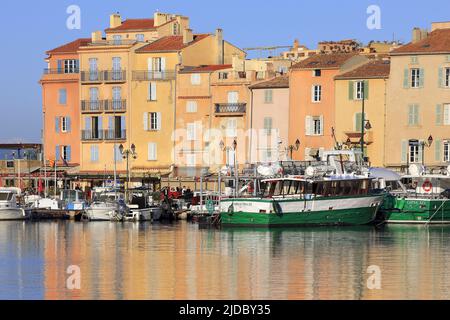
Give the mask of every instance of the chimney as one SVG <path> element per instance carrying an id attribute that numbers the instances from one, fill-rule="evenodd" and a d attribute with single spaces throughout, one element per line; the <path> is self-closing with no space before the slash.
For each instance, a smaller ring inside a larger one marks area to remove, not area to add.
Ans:
<path id="1" fill-rule="evenodd" d="M 295 52 L 296 51 L 297 51 L 299 47 L 299 40 L 297 39 L 295 39 L 293 48 Z"/>
<path id="2" fill-rule="evenodd" d="M 192 42 L 193 40 L 193 34 L 192 29 L 184 29 L 183 34 L 183 44 L 186 45 Z"/>
<path id="3" fill-rule="evenodd" d="M 154 26 L 156 27 L 160 26 L 168 21 L 168 19 L 169 15 L 167 14 L 162 13 L 158 12 L 155 12 L 154 15 Z"/>
<path id="4" fill-rule="evenodd" d="M 432 24 L 431 30 L 432 32 L 438 29 L 449 29 L 450 27 L 450 22 L 435 22 L 433 23 Z"/>
<path id="5" fill-rule="evenodd" d="M 220 64 L 224 64 L 224 47 L 223 30 L 219 28 L 216 31 L 217 50 L 217 64 L 222 65 Z"/>
<path id="6" fill-rule="evenodd" d="M 103 40 L 102 37 L 102 31 L 94 31 L 96 32 L 92 32 L 92 36 L 91 37 L 92 43 L 101 42 Z"/>
<path id="7" fill-rule="evenodd" d="M 416 28 L 413 29 L 412 39 L 412 43 L 415 43 L 425 39 L 428 37 L 428 31 L 424 29 L 421 29 L 416 27 Z"/>
<path id="8" fill-rule="evenodd" d="M 122 21 L 121 16 L 119 13 L 114 14 L 110 15 L 110 28 L 114 28 L 118 27 L 122 25 Z"/>

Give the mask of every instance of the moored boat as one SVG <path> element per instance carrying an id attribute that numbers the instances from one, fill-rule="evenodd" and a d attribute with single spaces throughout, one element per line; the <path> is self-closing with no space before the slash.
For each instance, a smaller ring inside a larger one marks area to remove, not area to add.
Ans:
<path id="1" fill-rule="evenodd" d="M 129 209 L 125 204 L 123 198 L 123 194 L 112 191 L 110 192 L 103 192 L 98 193 L 94 191 L 94 199 L 92 203 L 86 208 L 83 215 L 83 219 L 91 221 L 122 221 L 127 214 Z"/>
<path id="2" fill-rule="evenodd" d="M 21 190 L 18 188 L 0 188 L 0 221 L 13 220 L 25 220 L 29 218 L 29 212 L 23 208 L 18 205 L 18 198 L 21 194 Z"/>

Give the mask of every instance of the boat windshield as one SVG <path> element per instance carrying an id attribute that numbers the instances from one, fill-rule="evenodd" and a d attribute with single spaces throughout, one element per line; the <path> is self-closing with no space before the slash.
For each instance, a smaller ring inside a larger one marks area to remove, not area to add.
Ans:
<path id="1" fill-rule="evenodd" d="M 69 202 L 72 202 L 84 200 L 84 194 L 79 191 L 73 190 L 63 190 L 62 193 L 62 200 L 65 200 Z M 77 196 L 78 194 L 78 198 Z"/>
<path id="2" fill-rule="evenodd" d="M 13 193 L 0 193 L 0 201 L 11 201 L 13 198 Z"/>

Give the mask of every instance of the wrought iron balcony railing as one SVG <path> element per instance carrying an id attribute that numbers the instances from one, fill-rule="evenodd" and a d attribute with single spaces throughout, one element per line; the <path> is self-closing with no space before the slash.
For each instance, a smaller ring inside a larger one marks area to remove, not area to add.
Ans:
<path id="1" fill-rule="evenodd" d="M 222 104 L 216 104 L 215 106 L 215 110 L 216 114 L 232 113 L 236 113 L 241 114 L 246 113 L 246 103 L 226 103 Z"/>
<path id="2" fill-rule="evenodd" d="M 125 112 L 126 110 L 126 100 L 106 100 L 104 103 L 104 111 L 107 112 Z"/>
<path id="3" fill-rule="evenodd" d="M 132 80 L 135 81 L 155 81 L 174 80 L 176 77 L 176 72 L 173 70 L 167 70 L 163 71 L 133 71 L 132 76 Z"/>
<path id="4" fill-rule="evenodd" d="M 50 69 L 47 68 L 43 70 L 45 75 L 62 74 L 79 74 L 80 72 L 80 70 L 76 68 L 68 68 Z"/>
<path id="5" fill-rule="evenodd" d="M 81 103 L 81 111 L 86 113 L 93 112 L 103 112 L 105 108 L 105 101 L 101 100 L 82 100 Z"/>
<path id="6" fill-rule="evenodd" d="M 84 83 L 99 83 L 103 82 L 104 74 L 103 72 L 99 71 L 81 71 L 81 82 Z"/>
<path id="7" fill-rule="evenodd" d="M 104 139 L 106 140 L 113 141 L 122 140 L 126 140 L 126 130 L 104 130 Z"/>
<path id="8" fill-rule="evenodd" d="M 113 70 L 111 71 L 104 71 L 104 75 L 103 80 L 106 82 L 125 82 L 126 80 L 126 71 L 124 70 Z"/>
<path id="9" fill-rule="evenodd" d="M 105 133 L 101 130 L 82 130 L 81 135 L 82 141 L 98 141 L 103 140 L 104 135 L 102 134 Z"/>

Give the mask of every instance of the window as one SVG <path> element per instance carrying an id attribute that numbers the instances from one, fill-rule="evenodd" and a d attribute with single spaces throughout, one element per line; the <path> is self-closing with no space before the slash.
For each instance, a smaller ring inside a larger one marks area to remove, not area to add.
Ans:
<path id="1" fill-rule="evenodd" d="M 189 167 L 195 167 L 196 165 L 196 155 L 194 154 L 186 154 L 186 166 Z"/>
<path id="2" fill-rule="evenodd" d="M 152 143 L 148 143 L 148 161 L 157 161 L 157 145 L 158 144 L 150 142 Z"/>
<path id="3" fill-rule="evenodd" d="M 313 117 L 312 120 L 312 125 L 313 135 L 322 135 L 322 121 L 320 117 Z"/>
<path id="4" fill-rule="evenodd" d="M 149 129 L 153 131 L 161 129 L 160 128 L 160 118 L 161 114 L 159 113 L 151 112 L 153 113 L 149 113 Z"/>
<path id="5" fill-rule="evenodd" d="M 410 141 L 409 150 L 409 162 L 412 163 L 419 163 L 420 161 L 420 156 L 419 158 L 420 150 L 420 146 L 418 142 L 416 143 L 411 143 Z"/>
<path id="6" fill-rule="evenodd" d="M 124 160 L 122 155 L 120 151 L 120 147 L 119 145 L 115 145 L 113 148 L 113 160 L 115 160 L 115 162 L 120 163 Z"/>
<path id="7" fill-rule="evenodd" d="M 444 104 L 443 107 L 444 115 L 443 120 L 443 124 L 446 125 L 450 125 L 450 104 Z"/>
<path id="8" fill-rule="evenodd" d="M 415 69 L 411 69 L 411 87 L 414 88 L 418 88 L 420 87 L 421 75 L 420 69 L 414 68 Z"/>
<path id="9" fill-rule="evenodd" d="M 321 96 L 322 86 L 320 85 L 314 85 L 312 89 L 312 101 L 316 103 L 319 102 L 321 102 Z"/>
<path id="10" fill-rule="evenodd" d="M 219 72 L 218 77 L 220 80 L 224 80 L 228 79 L 228 73 L 226 72 Z"/>
<path id="11" fill-rule="evenodd" d="M 180 33 L 180 24 L 176 22 L 176 23 L 173 24 L 173 35 L 179 35 Z"/>
<path id="12" fill-rule="evenodd" d="M 191 77 L 191 84 L 194 85 L 200 85 L 201 83 L 201 78 L 200 74 L 192 74 Z"/>
<path id="13" fill-rule="evenodd" d="M 443 145 L 444 149 L 444 162 L 450 162 L 450 141 L 444 141 Z"/>
<path id="14" fill-rule="evenodd" d="M 97 81 L 99 80 L 98 65 L 98 59 L 96 58 L 90 58 L 89 61 L 89 80 L 92 81 Z"/>
<path id="15" fill-rule="evenodd" d="M 272 124 L 273 122 L 271 117 L 268 117 L 264 118 L 264 130 L 266 134 L 267 135 L 271 135 L 272 133 Z"/>
<path id="16" fill-rule="evenodd" d="M 227 120 L 226 131 L 226 137 L 232 138 L 236 138 L 238 134 L 237 133 L 237 119 L 229 119 Z"/>
<path id="17" fill-rule="evenodd" d="M 445 68 L 444 71 L 445 77 L 444 82 L 444 86 L 448 88 L 450 87 L 450 68 Z"/>
<path id="18" fill-rule="evenodd" d="M 99 161 L 99 146 L 95 145 L 90 147 L 90 161 L 94 163 Z"/>
<path id="19" fill-rule="evenodd" d="M 67 101 L 67 90 L 65 89 L 59 89 L 58 100 L 60 105 L 66 105 Z"/>
<path id="20" fill-rule="evenodd" d="M 112 71 L 113 69 L 112 75 L 112 79 L 115 80 L 122 80 L 122 75 L 121 58 L 119 57 L 113 57 L 112 60 Z"/>
<path id="21" fill-rule="evenodd" d="M 61 149 L 61 158 L 66 161 L 71 161 L 71 147 L 69 146 L 62 146 Z"/>
<path id="22" fill-rule="evenodd" d="M 120 35 L 114 35 L 113 38 L 113 44 L 116 45 L 121 45 L 122 43 L 122 36 Z"/>
<path id="23" fill-rule="evenodd" d="M 411 59 L 411 64 L 418 64 L 418 57 L 416 56 L 412 56 Z"/>
<path id="24" fill-rule="evenodd" d="M 408 125 L 411 126 L 415 126 L 419 125 L 419 105 L 415 104 L 411 104 L 413 105 L 409 105 L 408 114 Z"/>
<path id="25" fill-rule="evenodd" d="M 361 100 L 363 99 L 364 83 L 363 81 L 359 81 L 355 82 L 355 99 L 357 100 Z"/>
<path id="26" fill-rule="evenodd" d="M 67 119 L 66 117 L 61 117 L 61 132 L 65 133 L 68 132 Z"/>
<path id="27" fill-rule="evenodd" d="M 273 102 L 273 91 L 272 89 L 269 89 L 265 90 L 265 103 L 268 104 L 272 104 Z"/>
<path id="28" fill-rule="evenodd" d="M 239 93 L 235 91 L 231 91 L 229 92 L 228 93 L 228 104 L 237 104 L 239 100 Z"/>
<path id="29" fill-rule="evenodd" d="M 113 106 L 113 110 L 121 110 L 122 108 L 121 88 L 122 87 L 113 87 L 112 90 L 113 102 L 112 100 Z"/>
<path id="30" fill-rule="evenodd" d="M 136 34 L 136 41 L 139 42 L 144 42 L 145 40 L 145 38 L 144 34 Z"/>
<path id="31" fill-rule="evenodd" d="M 313 76 L 316 77 L 321 77 L 321 70 L 319 69 L 315 69 L 313 72 Z"/>
<path id="32" fill-rule="evenodd" d="M 157 86 L 156 82 L 151 82 L 149 83 L 148 92 L 148 101 L 157 101 Z"/>
<path id="33" fill-rule="evenodd" d="M 186 111 L 188 113 L 196 113 L 198 109 L 197 102 L 195 101 L 189 101 L 187 102 Z"/>
<path id="34" fill-rule="evenodd" d="M 187 126 L 187 141 L 196 141 L 197 139 L 197 128 L 195 123 L 188 123 Z"/>
<path id="35" fill-rule="evenodd" d="M 74 59 L 69 59 L 71 60 L 64 60 L 64 73 L 67 74 L 78 73 L 78 60 Z"/>

